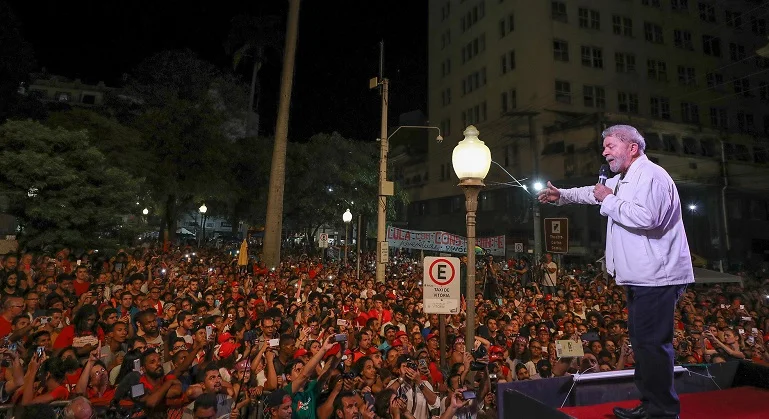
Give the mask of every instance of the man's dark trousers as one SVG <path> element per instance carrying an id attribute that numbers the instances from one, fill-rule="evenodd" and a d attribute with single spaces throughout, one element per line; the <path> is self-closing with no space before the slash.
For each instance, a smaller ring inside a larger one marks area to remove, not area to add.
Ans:
<path id="1" fill-rule="evenodd" d="M 677 301 L 686 289 L 686 285 L 672 285 L 650 287 L 626 286 L 628 309 L 628 329 L 635 361 L 635 383 L 642 396 L 641 400 L 647 410 L 649 417 L 676 417 L 680 412 L 680 402 L 674 387 L 673 365 L 675 352 L 672 344 L 673 336 L 674 312 Z"/>

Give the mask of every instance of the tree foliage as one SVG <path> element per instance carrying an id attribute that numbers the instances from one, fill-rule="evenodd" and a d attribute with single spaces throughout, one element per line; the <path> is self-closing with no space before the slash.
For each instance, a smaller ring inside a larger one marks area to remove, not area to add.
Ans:
<path id="1" fill-rule="evenodd" d="M 378 177 L 378 151 L 376 144 L 354 141 L 343 137 L 337 133 L 331 134 L 316 134 L 308 142 L 299 144 L 292 143 L 288 149 L 287 180 L 284 209 L 286 221 L 297 229 L 302 229 L 312 235 L 320 225 L 339 225 L 344 211 L 349 207 L 355 216 L 373 217 L 377 211 Z M 405 203 L 407 198 L 406 194 L 398 191 L 393 199 L 388 199 L 388 214 L 393 215 L 395 202 Z"/>
<path id="2" fill-rule="evenodd" d="M 170 238 L 174 236 L 177 216 L 180 210 L 193 206 L 204 200 L 226 200 L 232 179 L 229 167 L 235 149 L 234 140 L 242 135 L 242 122 L 246 104 L 244 86 L 231 77 L 222 74 L 218 70 L 189 51 L 165 51 L 146 59 L 133 73 L 126 94 L 137 105 L 129 122 L 142 136 L 142 147 L 147 153 L 144 174 L 163 215 Z"/>
<path id="3" fill-rule="evenodd" d="M 10 212 L 19 219 L 22 230 L 19 238 L 23 246 L 30 248 L 41 248 L 48 246 L 100 247 L 107 245 L 116 234 L 115 227 L 121 223 L 121 219 L 135 199 L 138 189 L 137 182 L 127 173 L 112 166 L 104 154 L 91 144 L 86 131 L 68 131 L 62 128 L 52 129 L 33 121 L 10 121 L 0 127 L 0 181 L 4 191 L 10 197 Z"/>

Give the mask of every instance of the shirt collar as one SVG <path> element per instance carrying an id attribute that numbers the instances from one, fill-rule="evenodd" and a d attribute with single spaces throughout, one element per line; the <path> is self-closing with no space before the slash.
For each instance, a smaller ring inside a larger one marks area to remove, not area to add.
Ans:
<path id="1" fill-rule="evenodd" d="M 648 161 L 648 157 L 644 154 L 636 159 L 630 166 L 624 176 L 620 175 L 620 182 L 627 183 L 628 181 L 627 179 L 637 171 L 644 161 Z"/>

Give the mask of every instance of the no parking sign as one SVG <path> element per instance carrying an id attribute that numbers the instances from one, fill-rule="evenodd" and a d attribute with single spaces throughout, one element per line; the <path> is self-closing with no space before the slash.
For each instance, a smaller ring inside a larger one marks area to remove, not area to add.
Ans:
<path id="1" fill-rule="evenodd" d="M 461 294 L 459 275 L 460 277 L 460 262 L 459 258 L 453 257 L 425 257 L 423 264 L 424 271 L 423 280 L 423 298 L 424 312 L 430 314 L 459 314 Z"/>

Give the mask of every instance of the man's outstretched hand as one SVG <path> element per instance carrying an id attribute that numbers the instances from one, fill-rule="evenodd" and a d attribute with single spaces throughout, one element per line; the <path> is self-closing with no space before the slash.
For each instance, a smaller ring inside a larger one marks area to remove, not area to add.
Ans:
<path id="1" fill-rule="evenodd" d="M 539 202 L 544 203 L 557 203 L 559 200 L 561 195 L 559 190 L 556 187 L 555 188 L 549 180 L 546 187 L 539 192 L 538 197 Z"/>

